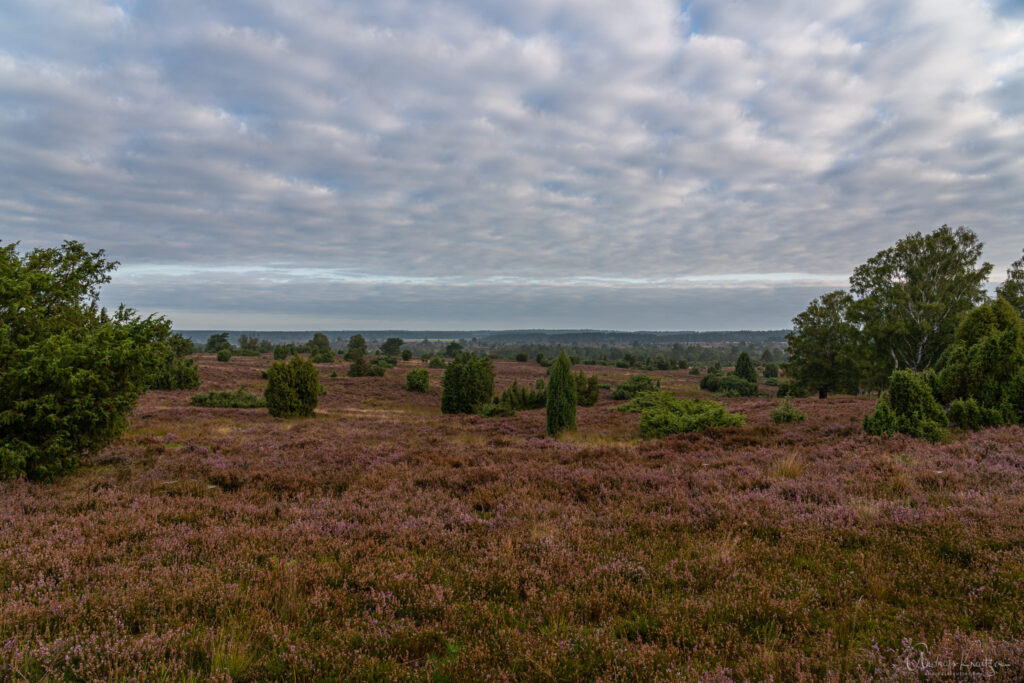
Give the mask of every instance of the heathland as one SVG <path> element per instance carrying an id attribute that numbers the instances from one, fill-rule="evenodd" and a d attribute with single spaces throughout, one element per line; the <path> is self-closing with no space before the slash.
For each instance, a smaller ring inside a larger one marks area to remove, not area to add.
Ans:
<path id="1" fill-rule="evenodd" d="M 578 431 L 546 437 L 544 410 L 520 410 L 510 417 L 441 414 L 439 369 L 431 369 L 427 392 L 406 391 L 406 374 L 427 364 L 405 359 L 379 377 L 347 377 L 347 361 L 316 365 L 324 390 L 313 418 L 273 419 L 266 410 L 191 406 L 192 390 L 150 390 L 141 397 L 120 440 L 85 457 L 77 471 L 49 482 L 0 481 L 0 680 L 264 679 L 561 680 L 897 680 L 935 677 L 1022 680 L 1024 664 L 1024 429 L 1015 425 L 957 433 L 933 443 L 898 434 L 889 438 L 865 434 L 861 419 L 875 409 L 875 396 L 791 399 L 807 420 L 776 424 L 769 417 L 781 403 L 763 382 L 760 397 L 720 399 L 730 411 L 746 414 L 744 425 L 642 440 L 638 414 L 618 410 L 609 390 L 638 371 L 608 366 L 579 366 L 602 382 L 597 405 L 577 409 Z M 271 356 L 237 356 L 227 362 L 196 355 L 202 391 L 263 390 Z M 494 361 L 497 388 L 532 385 L 547 369 L 536 362 Z M 700 377 L 683 371 L 645 371 L 678 398 L 701 398 Z"/>

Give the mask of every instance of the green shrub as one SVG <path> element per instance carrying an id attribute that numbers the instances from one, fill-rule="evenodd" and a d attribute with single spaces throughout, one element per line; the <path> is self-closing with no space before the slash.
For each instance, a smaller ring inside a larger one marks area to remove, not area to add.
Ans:
<path id="1" fill-rule="evenodd" d="M 397 367 L 398 363 L 397 357 L 386 355 L 375 356 L 372 362 L 374 364 L 380 365 L 386 369 Z"/>
<path id="2" fill-rule="evenodd" d="M 273 356 L 274 360 L 285 360 L 291 354 L 291 350 L 288 346 L 282 345 L 276 345 L 273 349 Z"/>
<path id="3" fill-rule="evenodd" d="M 267 406 L 266 401 L 261 397 L 245 391 L 244 386 L 235 391 L 213 391 L 206 393 L 193 395 L 190 400 L 191 405 L 204 407 L 225 408 L 262 408 Z"/>
<path id="4" fill-rule="evenodd" d="M 229 348 L 221 348 L 217 353 L 217 360 L 221 362 L 229 362 L 233 354 L 232 350 Z"/>
<path id="5" fill-rule="evenodd" d="M 779 398 L 785 397 L 798 398 L 805 398 L 810 395 L 808 390 L 804 387 L 795 382 L 779 382 L 776 396 Z"/>
<path id="6" fill-rule="evenodd" d="M 555 435 L 566 430 L 575 431 L 577 427 L 576 423 L 577 393 L 575 378 L 572 373 L 570 360 L 563 350 L 553 364 L 548 385 L 546 406 L 547 414 L 546 426 L 548 435 Z"/>
<path id="7" fill-rule="evenodd" d="M 469 352 L 461 352 L 448 364 L 442 379 L 442 389 L 441 408 L 443 413 L 475 413 L 481 405 L 490 402 L 494 392 L 494 372 L 492 362 L 487 358 L 480 358 Z"/>
<path id="8" fill-rule="evenodd" d="M 765 385 L 773 387 L 778 387 L 780 383 L 777 377 L 768 378 L 764 381 Z"/>
<path id="9" fill-rule="evenodd" d="M 702 431 L 709 428 L 718 428 L 744 425 L 745 415 L 729 413 L 723 404 L 713 401 L 676 399 L 669 391 L 643 393 L 618 409 L 624 411 L 641 413 L 640 428 L 641 435 L 645 438 L 657 438 L 679 433 Z"/>
<path id="10" fill-rule="evenodd" d="M 764 378 L 779 378 L 779 366 L 775 363 L 769 363 L 764 366 L 763 373 Z"/>
<path id="11" fill-rule="evenodd" d="M 268 381 L 264 396 L 270 414 L 275 417 L 308 417 L 313 415 L 322 390 L 316 370 L 312 362 L 294 355 L 289 362 L 274 362 L 268 370 Z"/>
<path id="12" fill-rule="evenodd" d="M 759 379 L 757 371 L 752 360 L 747 352 L 742 352 L 739 356 L 732 374 L 756 385 Z"/>
<path id="13" fill-rule="evenodd" d="M 429 371 L 423 368 L 411 370 L 406 376 L 406 387 L 408 391 L 419 392 L 424 393 L 428 391 L 429 385 Z"/>
<path id="14" fill-rule="evenodd" d="M 188 347 L 168 341 L 154 342 L 150 347 L 150 353 L 147 360 L 144 382 L 144 386 L 148 389 L 176 390 L 185 389 L 195 389 L 199 387 L 200 383 L 198 368 L 191 359 L 183 356 L 192 353 L 191 342 Z"/>
<path id="15" fill-rule="evenodd" d="M 881 397 L 877 403 L 875 412 L 864 417 L 863 426 L 867 433 L 875 435 L 889 435 L 901 433 L 920 438 L 936 441 L 944 439 L 946 435 L 947 417 L 933 395 L 927 381 L 920 374 L 905 370 L 893 371 L 890 377 L 889 388 Z"/>
<path id="16" fill-rule="evenodd" d="M 631 399 L 641 393 L 651 391 L 655 391 L 660 388 L 660 381 L 645 375 L 639 374 L 630 376 L 627 380 L 619 384 L 611 395 L 612 399 L 619 400 Z"/>
<path id="17" fill-rule="evenodd" d="M 98 307 L 99 290 L 117 264 L 106 260 L 103 251 L 89 252 L 79 242 L 67 241 L 58 248 L 40 248 L 19 256 L 14 245 L 0 246 L 0 479 L 24 476 L 30 479 L 49 479 L 74 470 L 83 454 L 97 452 L 121 435 L 140 394 L 153 379 L 149 374 L 176 344 L 171 340 L 170 322 L 160 316 L 142 319 L 123 305 L 111 314 Z"/>
<path id="18" fill-rule="evenodd" d="M 592 375 L 588 378 L 581 370 L 576 376 L 577 397 L 578 405 L 586 407 L 596 405 L 599 397 L 599 381 L 597 375 Z"/>
<path id="19" fill-rule="evenodd" d="M 401 357 L 403 361 L 408 361 L 412 359 L 413 353 L 411 349 L 402 349 L 401 353 Z"/>
<path id="20" fill-rule="evenodd" d="M 518 362 L 524 362 L 528 361 L 528 355 L 525 353 L 517 353 L 514 359 Z"/>
<path id="21" fill-rule="evenodd" d="M 543 378 L 538 379 L 539 386 L 535 386 L 532 390 L 526 387 L 520 387 L 515 379 L 512 384 L 503 391 L 500 398 L 501 402 L 509 404 L 515 410 L 529 410 L 543 408 L 546 404 L 546 388 Z"/>
<path id="22" fill-rule="evenodd" d="M 364 337 L 360 334 L 355 334 L 349 338 L 344 357 L 345 360 L 350 361 L 354 360 L 357 355 L 361 357 L 366 355 L 367 351 L 367 344 Z"/>
<path id="23" fill-rule="evenodd" d="M 689 370 L 689 374 L 692 375 L 697 375 L 701 374 L 701 369 L 698 367 L 691 367 Z"/>
<path id="24" fill-rule="evenodd" d="M 335 360 L 333 354 L 329 349 L 317 348 L 310 354 L 310 362 L 317 364 L 327 363 L 331 363 Z"/>
<path id="25" fill-rule="evenodd" d="M 952 401 L 948 409 L 948 419 L 951 426 L 967 430 L 977 430 L 990 427 L 1003 425 L 1003 414 L 999 409 L 982 407 L 973 397 L 967 399 L 956 399 Z"/>
<path id="26" fill-rule="evenodd" d="M 204 350 L 207 353 L 216 353 L 225 348 L 231 349 L 231 345 L 228 339 L 230 333 L 224 332 L 211 335 L 205 345 Z"/>
<path id="27" fill-rule="evenodd" d="M 508 403 L 504 401 L 492 401 L 494 402 L 482 404 L 478 410 L 478 414 L 483 417 L 511 417 L 515 415 L 515 409 Z"/>
<path id="28" fill-rule="evenodd" d="M 806 420 L 806 414 L 798 409 L 788 400 L 784 400 L 780 405 L 771 412 L 770 417 L 772 423 L 779 424 L 793 422 L 800 422 Z"/>
<path id="29" fill-rule="evenodd" d="M 733 374 L 721 376 L 717 383 L 716 395 L 723 397 L 743 397 L 758 396 L 758 383 L 749 381 Z"/>
<path id="30" fill-rule="evenodd" d="M 429 360 L 428 367 L 434 369 L 443 369 L 447 367 L 446 363 L 442 357 L 438 356 L 434 356 Z"/>

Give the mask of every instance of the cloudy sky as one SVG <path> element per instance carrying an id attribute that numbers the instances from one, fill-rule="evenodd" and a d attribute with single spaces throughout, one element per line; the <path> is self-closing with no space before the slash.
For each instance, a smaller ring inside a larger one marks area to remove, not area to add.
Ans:
<path id="1" fill-rule="evenodd" d="M 553 0 L 196 1 L 6 0 L 0 4 L 0 241 L 30 248 L 76 238 L 122 262 L 103 299 L 169 315 L 180 328 L 268 329 L 455 328 L 749 329 L 786 327 L 811 298 L 845 283 L 851 269 L 909 232 L 966 224 L 980 234 L 999 279 L 1024 246 L 1024 12 L 1021 1 L 780 0 Z"/>

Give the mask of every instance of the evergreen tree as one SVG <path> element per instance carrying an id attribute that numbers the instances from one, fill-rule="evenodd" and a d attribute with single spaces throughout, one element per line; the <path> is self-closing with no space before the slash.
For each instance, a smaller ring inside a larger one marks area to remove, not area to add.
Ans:
<path id="1" fill-rule="evenodd" d="M 999 296 L 1007 300 L 1016 310 L 1021 317 L 1024 318 L 1024 255 L 1012 264 L 1007 271 L 1007 277 L 1005 282 L 996 289 Z"/>
<path id="2" fill-rule="evenodd" d="M 755 384 L 758 382 L 758 374 L 751 358 L 745 350 L 739 356 L 735 364 L 734 374 L 739 377 Z"/>
<path id="3" fill-rule="evenodd" d="M 547 434 L 555 435 L 565 430 L 576 431 L 576 421 L 577 392 L 575 378 L 572 373 L 569 359 L 563 350 L 551 368 L 547 399 Z"/>
<path id="4" fill-rule="evenodd" d="M 309 417 L 313 415 L 318 402 L 321 387 L 316 369 L 311 361 L 293 355 L 289 362 L 274 362 L 267 371 L 268 381 L 264 396 L 270 414 L 275 417 Z"/>
<path id="5" fill-rule="evenodd" d="M 494 370 L 490 358 L 478 357 L 469 352 L 462 352 L 448 363 L 442 378 L 442 391 L 441 408 L 443 413 L 475 413 L 481 405 L 490 401 L 494 393 Z"/>

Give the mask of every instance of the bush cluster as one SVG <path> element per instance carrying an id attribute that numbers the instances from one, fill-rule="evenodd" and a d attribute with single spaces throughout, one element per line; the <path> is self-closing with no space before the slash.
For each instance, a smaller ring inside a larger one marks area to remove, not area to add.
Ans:
<path id="1" fill-rule="evenodd" d="M 897 433 L 901 433 L 934 441 L 942 440 L 946 436 L 947 416 L 933 394 L 929 381 L 922 374 L 906 370 L 897 370 L 891 375 L 889 389 L 882 394 L 873 413 L 864 417 L 863 422 L 864 429 L 868 434 L 888 436 Z"/>
<path id="2" fill-rule="evenodd" d="M 640 394 L 646 392 L 655 391 L 660 388 L 660 381 L 646 375 L 638 374 L 630 377 L 625 381 L 619 384 L 611 394 L 611 398 L 617 400 L 622 400 L 631 399 Z"/>
<path id="3" fill-rule="evenodd" d="M 778 424 L 796 422 L 800 422 L 806 420 L 806 414 L 802 411 L 798 410 L 790 401 L 784 400 L 781 404 L 770 413 L 770 418 L 773 424 Z"/>
<path id="4" fill-rule="evenodd" d="M 520 386 L 516 380 L 502 392 L 499 401 L 507 404 L 514 410 L 531 410 L 545 407 L 547 394 L 545 382 L 539 377 L 533 389 Z"/>
<path id="5" fill-rule="evenodd" d="M 442 357 L 438 356 L 434 356 L 429 359 L 428 367 L 432 369 L 442 369 L 446 368 L 446 362 Z"/>
<path id="6" fill-rule="evenodd" d="M 666 391 L 642 393 L 629 402 L 619 407 L 621 411 L 641 413 L 640 428 L 641 436 L 645 438 L 658 438 L 678 433 L 702 431 L 709 428 L 718 428 L 743 425 L 746 417 L 741 413 L 729 413 L 723 404 L 714 401 L 678 399 Z"/>
<path id="7" fill-rule="evenodd" d="M 578 405 L 587 407 L 596 405 L 599 398 L 599 391 L 600 385 L 597 375 L 592 375 L 588 377 L 581 371 L 575 376 L 577 391 L 577 397 Z"/>
<path id="8" fill-rule="evenodd" d="M 322 390 L 314 363 L 294 355 L 289 362 L 274 362 L 268 370 L 268 382 L 263 396 L 270 414 L 275 417 L 309 417 L 313 415 Z"/>
<path id="9" fill-rule="evenodd" d="M 758 395 L 758 385 L 756 381 L 752 382 L 735 374 L 724 374 L 720 372 L 711 371 L 703 377 L 700 383 L 701 389 L 713 392 L 720 396 L 727 397 L 745 397 Z"/>

